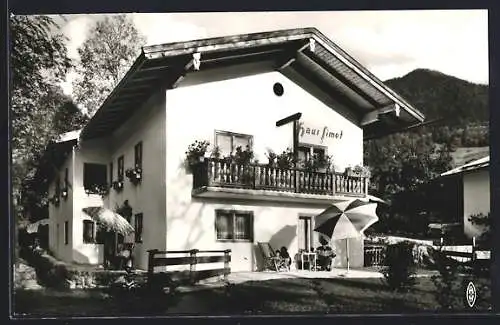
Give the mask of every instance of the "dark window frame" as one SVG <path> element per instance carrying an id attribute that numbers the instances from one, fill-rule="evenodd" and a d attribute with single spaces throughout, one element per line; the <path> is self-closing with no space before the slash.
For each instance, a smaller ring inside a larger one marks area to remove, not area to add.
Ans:
<path id="1" fill-rule="evenodd" d="M 113 181 L 114 175 L 113 175 L 114 173 L 114 168 L 113 163 L 112 161 L 109 165 L 110 184 L 112 184 L 114 180 Z"/>
<path id="2" fill-rule="evenodd" d="M 214 140 L 215 146 L 220 148 L 218 141 L 218 136 L 226 136 L 231 137 L 231 150 L 230 154 L 233 154 L 237 148 L 234 143 L 235 141 L 235 137 L 244 138 L 248 140 L 250 150 L 253 150 L 254 135 L 239 133 L 229 131 L 219 130 L 215 130 L 214 135 Z M 242 148 L 242 150 L 246 150 L 246 148 Z"/>
<path id="3" fill-rule="evenodd" d="M 94 190 L 95 185 L 96 186 L 103 186 L 103 187 L 107 186 L 107 182 L 108 180 L 107 175 L 108 171 L 107 166 L 106 164 L 98 163 L 84 163 L 83 170 L 83 177 L 84 189 L 89 192 L 87 193 L 94 194 L 100 194 Z M 87 180 L 87 174 L 88 168 L 92 165 L 94 165 L 94 167 L 99 166 L 100 170 L 100 172 L 103 172 L 103 176 L 100 180 L 99 182 L 91 183 L 93 182 Z"/>
<path id="4" fill-rule="evenodd" d="M 92 220 L 83 220 L 83 243 L 87 244 L 91 244 L 96 243 L 96 228 L 95 230 L 96 225 L 94 221 Z M 86 227 L 87 225 L 91 225 L 91 237 L 89 238 L 87 238 L 87 234 L 90 232 L 88 232 Z"/>
<path id="5" fill-rule="evenodd" d="M 142 170 L 143 154 L 143 145 L 142 141 L 141 141 L 137 143 L 134 148 L 134 167 L 137 168 L 141 168 Z"/>
<path id="6" fill-rule="evenodd" d="M 119 182 L 123 182 L 124 178 L 124 155 L 122 155 L 117 158 L 117 174 L 118 180 Z"/>
<path id="7" fill-rule="evenodd" d="M 134 239 L 135 243 L 142 243 L 144 239 L 143 237 L 144 229 L 144 222 L 143 213 L 138 213 L 134 215 L 134 228 L 135 232 L 134 234 L 135 238 Z M 139 222 L 140 219 L 140 224 Z"/>
<path id="8" fill-rule="evenodd" d="M 63 229 L 64 233 L 64 244 L 67 245 L 69 244 L 69 221 L 66 221 L 65 220 Z"/>
<path id="9" fill-rule="evenodd" d="M 252 243 L 254 240 L 254 211 L 241 210 L 221 209 L 215 209 L 215 219 L 214 223 L 216 242 L 248 242 Z M 235 220 L 237 215 L 241 216 L 244 215 L 249 219 L 250 226 L 248 230 L 248 234 L 247 238 L 241 239 L 235 239 L 236 228 L 236 224 Z M 219 238 L 219 234 L 217 230 L 218 220 L 219 216 L 223 215 L 227 215 L 231 215 L 230 232 L 230 238 Z"/>

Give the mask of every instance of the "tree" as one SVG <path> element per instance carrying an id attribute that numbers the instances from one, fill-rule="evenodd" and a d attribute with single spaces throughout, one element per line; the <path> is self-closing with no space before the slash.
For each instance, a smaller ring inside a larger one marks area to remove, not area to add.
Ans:
<path id="1" fill-rule="evenodd" d="M 490 213 L 485 214 L 481 213 L 477 213 L 479 214 L 474 214 L 468 217 L 468 219 L 472 224 L 477 226 L 481 228 L 482 232 L 478 239 L 482 244 L 487 244 L 485 245 L 490 246 L 492 242 L 491 243 L 492 237 L 492 227 L 493 221 L 490 215 Z"/>
<path id="2" fill-rule="evenodd" d="M 73 84 L 73 91 L 76 102 L 86 109 L 88 115 L 92 116 L 124 75 L 140 52 L 141 46 L 145 44 L 145 38 L 138 31 L 130 20 L 124 15 L 107 17 L 103 20 L 96 23 L 89 32 L 89 37 L 81 46 L 78 50 L 80 60 L 76 68 L 77 76 Z"/>
<path id="3" fill-rule="evenodd" d="M 380 139 L 365 142 L 365 161 L 372 173 L 371 182 L 371 191 L 374 195 L 381 196 L 390 203 L 390 208 L 380 210 L 380 222 L 374 225 L 374 229 L 386 231 L 391 230 L 403 230 L 410 231 L 414 229 L 424 227 L 418 219 L 422 218 L 420 213 L 426 209 L 425 202 L 425 196 L 422 192 L 423 186 L 442 173 L 450 168 L 451 157 L 446 147 L 435 145 L 431 135 L 418 132 L 407 132 L 393 135 Z"/>
<path id="4" fill-rule="evenodd" d="M 71 61 L 67 55 L 64 36 L 58 32 L 58 27 L 50 17 L 42 16 L 12 16 L 11 21 L 11 31 L 12 49 L 11 56 L 12 78 L 11 98 L 12 128 L 12 190 L 15 198 L 14 202 L 18 215 L 20 206 L 16 200 L 19 196 L 23 179 L 32 172 L 31 167 L 52 135 L 51 131 L 52 127 L 50 122 L 54 116 L 55 106 L 51 106 L 58 99 L 50 97 L 55 86 L 64 79 L 71 66 Z"/>

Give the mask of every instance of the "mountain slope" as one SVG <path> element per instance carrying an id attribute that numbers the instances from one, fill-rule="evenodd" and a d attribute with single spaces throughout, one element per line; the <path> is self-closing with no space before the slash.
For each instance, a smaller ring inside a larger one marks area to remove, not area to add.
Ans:
<path id="1" fill-rule="evenodd" d="M 424 69 L 417 69 L 402 77 L 388 80 L 385 82 L 388 86 L 401 95 L 425 115 L 427 121 L 442 118 L 446 119 L 443 125 L 454 126 L 464 126 L 468 124 L 483 124 L 487 123 L 489 118 L 488 97 L 488 85 L 483 85 L 475 84 L 436 71 Z"/>

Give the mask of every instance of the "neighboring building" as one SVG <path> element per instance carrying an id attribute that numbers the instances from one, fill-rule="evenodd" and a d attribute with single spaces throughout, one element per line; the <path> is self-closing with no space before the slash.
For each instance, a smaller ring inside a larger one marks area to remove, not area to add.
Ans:
<path id="1" fill-rule="evenodd" d="M 441 178 L 451 181 L 458 185 L 459 190 L 457 203 L 462 213 L 461 214 L 458 221 L 463 225 L 463 232 L 467 238 L 477 237 L 481 235 L 484 230 L 481 226 L 477 226 L 470 222 L 469 218 L 473 215 L 482 214 L 487 216 L 490 212 L 490 185 L 489 162 L 489 156 L 472 161 L 466 164 L 441 174 Z"/>
<path id="2" fill-rule="evenodd" d="M 256 242 L 269 242 L 277 249 L 284 245 L 292 255 L 303 249 L 319 246 L 314 229 L 314 217 L 331 204 L 334 199 L 367 198 L 368 177 L 347 176 L 343 172 L 346 167 L 363 164 L 363 139 L 380 136 L 423 122 L 423 115 L 390 89 L 316 29 L 307 28 L 209 39 L 145 47 L 140 56 L 83 130 L 53 145 L 58 159 L 52 160 L 59 170 L 51 176 L 50 196 L 67 189 L 67 197 L 50 206 L 50 247 L 57 256 L 67 261 L 93 264 L 102 262 L 103 244 L 96 244 L 97 230 L 91 219 L 82 212 L 83 207 L 99 205 L 114 209 L 127 201 L 132 209 L 131 223 L 136 229 L 135 264 L 144 270 L 147 266 L 147 250 L 232 249 L 231 270 L 258 270 L 260 257 Z M 204 140 L 218 146 L 223 156 L 235 151 L 236 147 L 249 145 L 261 165 L 248 169 L 209 158 L 189 172 L 185 167 L 185 152 L 191 143 Z M 267 149 L 280 153 L 289 147 L 302 160 L 314 153 L 333 156 L 337 173 L 321 170 L 316 173 L 267 167 Z M 363 266 L 363 240 L 350 240 L 350 265 Z M 136 186 L 127 179 L 126 170 L 135 166 L 141 169 L 141 181 Z M 112 188 L 101 196 L 96 186 L 122 181 L 124 188 L 118 191 Z M 338 243 L 336 265 L 345 264 L 345 243 Z M 277 126 L 277 122 L 293 115 L 298 119 L 296 136 L 292 122 Z"/>

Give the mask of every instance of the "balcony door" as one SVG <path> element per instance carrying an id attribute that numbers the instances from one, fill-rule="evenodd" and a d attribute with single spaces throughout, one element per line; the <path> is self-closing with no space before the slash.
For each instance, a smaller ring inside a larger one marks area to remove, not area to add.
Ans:
<path id="1" fill-rule="evenodd" d="M 313 236 L 314 238 L 313 229 L 313 220 L 312 216 L 299 216 L 298 229 L 298 240 L 299 250 L 303 250 L 310 251 L 314 246 Z"/>

